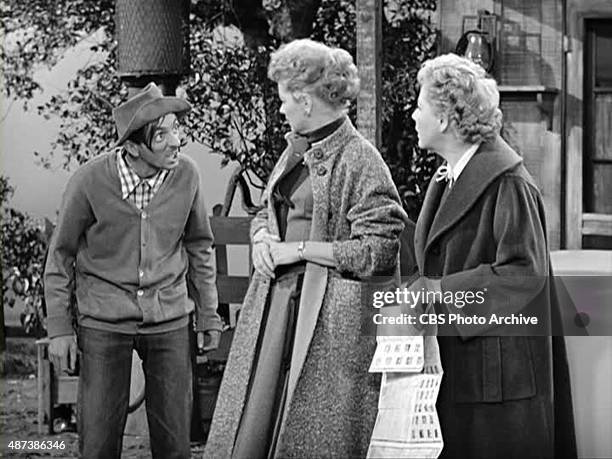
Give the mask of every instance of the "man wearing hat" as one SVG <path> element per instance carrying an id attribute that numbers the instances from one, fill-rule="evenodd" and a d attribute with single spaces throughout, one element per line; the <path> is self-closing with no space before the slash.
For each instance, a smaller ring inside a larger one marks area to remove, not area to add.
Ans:
<path id="1" fill-rule="evenodd" d="M 115 150 L 96 157 L 78 169 L 68 182 L 50 246 L 45 272 L 45 295 L 48 313 L 49 356 L 58 372 L 75 368 L 77 347 L 80 352 L 79 409 L 78 423 L 80 455 L 87 458 L 112 458 L 121 456 L 123 432 L 128 412 L 132 350 L 136 350 L 143 362 L 146 406 L 153 458 L 189 458 L 192 391 L 192 374 L 188 333 L 190 314 L 195 310 L 198 345 L 203 351 L 218 347 L 221 322 L 216 312 L 217 294 L 211 249 L 213 241 L 196 164 L 179 153 L 178 117 L 191 109 L 190 104 L 179 98 L 164 96 L 154 83 L 113 111 L 119 137 Z M 78 332 L 74 338 L 71 300 L 75 292 Z M 208 335 L 208 345 L 204 346 L 204 335 Z"/>

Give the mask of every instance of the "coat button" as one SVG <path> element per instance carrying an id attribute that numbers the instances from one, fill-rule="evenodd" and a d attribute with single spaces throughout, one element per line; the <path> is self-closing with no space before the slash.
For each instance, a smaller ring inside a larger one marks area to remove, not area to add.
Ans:
<path id="1" fill-rule="evenodd" d="M 319 176 L 323 176 L 326 175 L 327 171 L 327 170 L 324 166 L 320 166 L 317 171 L 317 172 Z"/>
<path id="2" fill-rule="evenodd" d="M 317 160 L 321 160 L 323 157 L 323 151 L 319 149 L 318 149 L 314 151 L 314 158 Z"/>

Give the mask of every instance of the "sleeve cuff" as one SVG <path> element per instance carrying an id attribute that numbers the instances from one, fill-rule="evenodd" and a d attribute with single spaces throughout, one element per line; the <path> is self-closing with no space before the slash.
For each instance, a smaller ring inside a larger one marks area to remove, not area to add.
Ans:
<path id="1" fill-rule="evenodd" d="M 347 241 L 334 241 L 332 249 L 333 249 L 333 256 L 336 263 L 336 267 L 338 271 L 343 272 L 350 271 L 353 264 L 350 255 L 350 248 L 351 240 Z"/>
<path id="2" fill-rule="evenodd" d="M 73 328 L 72 321 L 70 317 L 60 316 L 53 316 L 47 318 L 47 334 L 49 338 L 52 338 L 58 336 L 73 335 L 75 332 Z"/>
<path id="3" fill-rule="evenodd" d="M 219 316 L 215 318 L 205 317 L 198 317 L 196 323 L 196 332 L 203 332 L 211 330 L 223 331 L 223 324 Z"/>
<path id="4" fill-rule="evenodd" d="M 267 229 L 267 218 L 260 217 L 258 214 L 257 216 L 252 219 L 251 222 L 249 233 L 252 241 L 254 237 L 260 230 L 264 229 Z"/>

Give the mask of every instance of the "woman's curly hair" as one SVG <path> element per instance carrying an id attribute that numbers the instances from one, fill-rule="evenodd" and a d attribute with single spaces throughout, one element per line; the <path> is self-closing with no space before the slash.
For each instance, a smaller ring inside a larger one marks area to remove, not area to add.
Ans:
<path id="1" fill-rule="evenodd" d="M 268 70 L 268 77 L 275 82 L 285 81 L 289 91 L 298 91 L 303 90 L 313 93 L 334 108 L 346 108 L 358 94 L 360 85 L 357 69 L 350 54 L 341 48 L 331 48 L 322 43 L 307 39 L 298 39 L 284 45 L 272 54 Z"/>
<path id="2" fill-rule="evenodd" d="M 495 80 L 487 75 L 484 69 L 469 59 L 453 54 L 445 54 L 424 62 L 417 75 L 417 80 L 420 86 L 426 88 L 428 101 L 435 107 L 438 114 L 445 114 L 455 126 L 463 141 L 470 143 L 476 143 L 492 139 L 500 132 L 502 121 L 502 114 L 499 108 L 499 92 Z"/>

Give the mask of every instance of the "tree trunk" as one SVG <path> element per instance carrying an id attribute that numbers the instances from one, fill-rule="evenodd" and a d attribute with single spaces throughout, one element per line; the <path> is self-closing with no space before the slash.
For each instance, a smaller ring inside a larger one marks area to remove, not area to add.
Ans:
<path id="1" fill-rule="evenodd" d="M 4 352 L 6 348 L 6 335 L 4 317 L 4 302 L 3 297 L 0 301 L 0 352 Z M 2 282 L 4 282 L 4 280 L 2 277 Z"/>
<path id="2" fill-rule="evenodd" d="M 381 92 L 382 80 L 381 76 L 382 60 L 382 0 L 357 0 L 356 8 L 357 14 L 357 64 L 361 81 L 361 88 L 357 101 L 357 126 L 362 134 L 379 149 L 382 145 L 381 138 Z"/>

